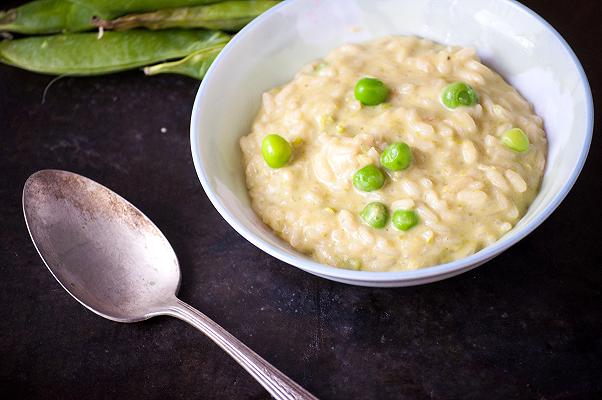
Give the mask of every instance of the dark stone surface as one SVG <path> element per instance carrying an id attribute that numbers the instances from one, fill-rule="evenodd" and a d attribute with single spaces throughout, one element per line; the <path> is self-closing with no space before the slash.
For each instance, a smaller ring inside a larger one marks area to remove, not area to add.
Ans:
<path id="1" fill-rule="evenodd" d="M 200 309 L 316 395 L 325 399 L 518 399 L 602 399 L 602 272 L 600 261 L 602 143 L 595 137 L 586 167 L 569 197 L 543 225 L 514 248 L 480 268 L 450 280 L 421 287 L 393 289 L 369 289 L 338 284 L 314 277 L 276 260 L 252 246 L 230 228 L 209 203 L 195 175 L 189 149 L 188 128 L 191 105 L 199 83 L 189 79 L 170 76 L 146 78 L 139 71 L 95 78 L 65 78 L 53 84 L 42 103 L 42 93 L 51 78 L 0 66 L 0 207 L 0 280 L 0 393 L 18 398 L 73 399 L 265 399 L 267 393 L 213 343 L 184 323 L 163 317 L 131 326 L 109 322 L 87 311 L 62 290 L 43 265 L 29 239 L 21 213 L 21 188 L 28 175 L 42 168 L 61 168 L 84 174 L 117 191 L 144 211 L 167 235 L 181 261 L 183 279 L 180 297 Z M 532 1 L 526 2 L 553 24 L 575 49 L 589 75 L 595 98 L 601 93 L 600 3 L 586 0 L 568 2 Z"/>

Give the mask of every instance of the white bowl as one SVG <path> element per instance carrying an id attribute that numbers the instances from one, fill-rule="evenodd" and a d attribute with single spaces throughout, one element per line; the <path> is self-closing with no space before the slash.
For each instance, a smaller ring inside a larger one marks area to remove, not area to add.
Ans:
<path id="1" fill-rule="evenodd" d="M 386 287 L 415 285 L 447 278 L 469 270 L 491 259 L 523 238 L 545 220 L 566 196 L 581 170 L 588 152 L 593 128 L 593 105 L 588 81 L 578 59 L 565 41 L 546 21 L 518 2 L 506 0 L 347 0 L 288 0 L 260 16 L 236 35 L 213 63 L 201 85 L 194 104 L 191 121 L 191 147 L 196 170 L 203 187 L 215 207 L 231 226 L 254 245 L 282 261 L 324 278 L 357 285 Z M 543 117 L 549 141 L 549 153 L 541 191 L 524 217 L 515 228 L 494 244 L 469 257 L 449 263 L 411 271 L 393 272 L 369 272 L 338 269 L 318 263 L 293 249 L 273 233 L 252 211 L 245 183 L 238 138 L 249 133 L 252 121 L 259 109 L 262 93 L 291 79 L 303 65 L 346 43 L 361 42 L 391 34 L 420 36 L 442 43 L 476 47 L 483 61 L 499 72 L 533 104 L 538 115 Z"/>

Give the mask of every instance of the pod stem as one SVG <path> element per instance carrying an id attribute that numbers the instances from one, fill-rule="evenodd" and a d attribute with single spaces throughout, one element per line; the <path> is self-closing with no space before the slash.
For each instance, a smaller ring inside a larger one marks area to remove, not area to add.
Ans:
<path id="1" fill-rule="evenodd" d="M 184 75 L 196 79 L 201 80 L 209 68 L 211 64 L 227 43 L 225 43 L 213 46 L 197 51 L 182 59 L 174 61 L 162 63 L 143 68 L 146 75 L 154 75 L 166 73 L 170 73 Z"/>

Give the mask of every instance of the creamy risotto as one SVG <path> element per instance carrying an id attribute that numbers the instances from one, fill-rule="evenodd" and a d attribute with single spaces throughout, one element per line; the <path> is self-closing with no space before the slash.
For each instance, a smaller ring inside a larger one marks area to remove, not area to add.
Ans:
<path id="1" fill-rule="evenodd" d="M 497 74 L 479 61 L 474 49 L 444 46 L 414 37 L 388 37 L 360 45 L 345 45 L 327 56 L 302 68 L 292 81 L 263 95 L 262 106 L 249 134 L 241 139 L 247 185 L 254 209 L 261 219 L 294 248 L 325 264 L 338 267 L 374 271 L 409 270 L 455 260 L 470 255 L 496 241 L 519 221 L 537 194 L 544 170 L 547 144 L 541 118 L 535 115 L 529 103 Z"/>

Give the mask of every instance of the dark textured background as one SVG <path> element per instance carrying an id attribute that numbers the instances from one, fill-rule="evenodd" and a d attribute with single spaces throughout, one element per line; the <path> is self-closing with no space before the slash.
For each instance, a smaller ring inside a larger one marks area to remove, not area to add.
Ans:
<path id="1" fill-rule="evenodd" d="M 245 372 L 208 339 L 180 321 L 164 318 L 128 325 L 109 322 L 84 309 L 65 292 L 46 270 L 30 242 L 21 213 L 21 187 L 28 176 L 40 168 L 59 168 L 81 173 L 106 185 L 136 204 L 159 226 L 171 242 L 182 264 L 181 298 L 199 308 L 295 380 L 323 399 L 602 399 L 602 268 L 600 261 L 602 143 L 596 132 L 586 167 L 568 198 L 541 227 L 506 253 L 474 271 L 443 282 L 413 288 L 373 289 L 348 286 L 317 278 L 278 261 L 252 246 L 230 228 L 209 203 L 196 177 L 189 149 L 188 128 L 191 107 L 199 82 L 176 76 L 146 78 L 138 71 L 97 78 L 66 78 L 54 83 L 42 104 L 42 92 L 51 78 L 0 66 L 0 225 L 3 233 L 0 248 L 0 397 L 12 392 L 15 398 L 80 399 L 265 399 L 268 395 Z M 575 49 L 589 76 L 595 99 L 602 92 L 600 1 L 525 1 L 553 24 Z"/>

